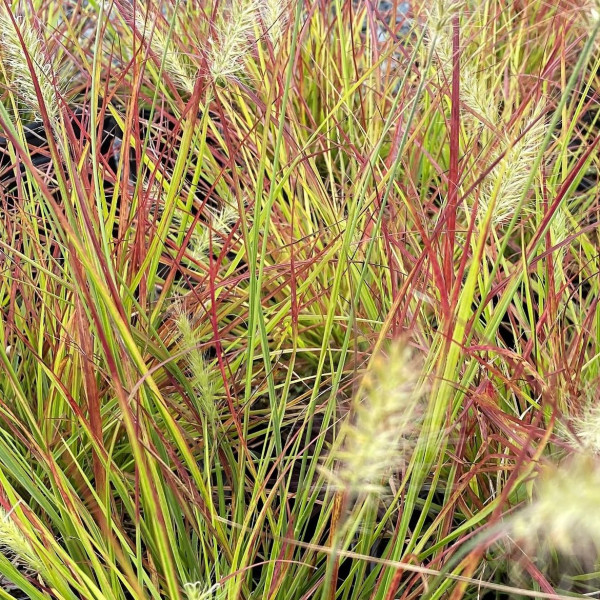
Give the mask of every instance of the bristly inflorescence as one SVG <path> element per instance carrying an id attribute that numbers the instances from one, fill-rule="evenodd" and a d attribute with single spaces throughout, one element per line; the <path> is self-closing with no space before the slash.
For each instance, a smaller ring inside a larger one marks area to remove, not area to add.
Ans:
<path id="1" fill-rule="evenodd" d="M 356 398 L 351 416 L 341 432 L 342 446 L 332 454 L 338 466 L 334 472 L 326 473 L 332 487 L 356 493 L 380 492 L 383 488 L 383 480 L 394 471 L 403 467 L 414 449 L 424 411 L 422 405 L 423 390 L 418 380 L 420 372 L 408 346 L 394 345 L 387 356 L 378 355 L 373 358 L 371 367 L 363 382 L 362 393 Z"/>
<path id="2" fill-rule="evenodd" d="M 34 573 L 41 574 L 44 570 L 44 566 L 32 545 L 16 523 L 11 515 L 4 510 L 0 508 L 0 548 L 3 552 L 12 554 L 15 563 Z"/>
<path id="3" fill-rule="evenodd" d="M 207 418 L 207 424 L 216 424 L 217 413 L 214 390 L 211 374 L 202 351 L 198 347 L 198 341 L 190 317 L 182 309 L 177 312 L 175 319 L 175 326 L 186 353 L 185 358 L 189 369 L 191 384 L 196 395 L 195 402 L 203 417 Z"/>
<path id="4" fill-rule="evenodd" d="M 452 79 L 453 63 L 453 41 L 452 18 L 459 13 L 465 2 L 449 2 L 445 0 L 435 0 L 426 11 L 427 16 L 425 40 L 429 51 L 433 53 L 434 64 L 443 82 L 450 83 Z M 460 98 L 462 105 L 470 110 L 463 112 L 463 118 L 487 124 L 495 124 L 497 117 L 497 108 L 493 99 L 489 92 L 489 84 L 481 74 L 475 70 L 467 55 L 463 52 L 460 56 Z"/>
<path id="5" fill-rule="evenodd" d="M 538 551 L 553 552 L 558 551 L 586 562 L 594 563 L 598 559 L 600 548 L 600 520 L 597 509 L 598 499 L 600 495 L 600 464 L 597 457 L 586 454 L 575 454 L 559 466 L 551 465 L 544 467 L 535 482 L 535 495 L 531 504 L 516 514 L 511 520 L 511 534 L 525 546 Z"/>
<path id="6" fill-rule="evenodd" d="M 519 139 L 515 141 L 507 137 L 499 149 L 499 153 L 505 153 L 487 177 L 482 189 L 478 214 L 478 220 L 482 223 L 486 218 L 488 211 L 492 209 L 491 222 L 495 225 L 501 225 L 512 218 L 531 174 L 532 165 L 534 164 L 547 131 L 546 121 L 540 113 L 534 110 L 526 120 L 521 130 Z"/>
<path id="7" fill-rule="evenodd" d="M 215 33 L 209 38 L 206 52 L 210 76 L 215 82 L 221 82 L 238 77 L 244 66 L 244 59 L 255 41 L 255 27 L 260 18 L 263 4 L 260 0 L 231 0 L 227 8 L 223 10 L 215 24 Z"/>
<path id="8" fill-rule="evenodd" d="M 288 2 L 277 0 L 262 0 L 260 7 L 260 13 L 263 23 L 265 29 L 273 46 L 276 45 L 283 35 L 289 18 L 288 11 Z"/>
<path id="9" fill-rule="evenodd" d="M 40 119 L 43 105 L 52 125 L 58 123 L 59 117 L 58 98 L 66 90 L 67 84 L 66 79 L 60 76 L 60 71 L 54 57 L 50 55 L 48 48 L 35 22 L 23 15 L 11 15 L 3 4 L 0 7 L 0 59 L 4 65 L 9 77 L 8 84 L 15 92 L 23 109 L 33 114 L 34 118 Z M 41 94 L 41 98 L 36 89 L 34 81 L 37 81 Z M 32 69 L 27 59 L 31 61 Z"/>
<path id="10" fill-rule="evenodd" d="M 179 89 L 188 94 L 193 93 L 195 82 L 194 67 L 182 52 L 177 51 L 171 34 L 164 29 L 160 13 L 151 13 L 139 5 L 135 14 L 135 26 L 163 66 L 164 70 L 169 74 Z"/>

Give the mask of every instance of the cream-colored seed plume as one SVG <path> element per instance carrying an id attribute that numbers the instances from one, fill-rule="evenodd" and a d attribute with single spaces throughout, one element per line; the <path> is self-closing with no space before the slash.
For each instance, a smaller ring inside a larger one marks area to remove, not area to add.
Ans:
<path id="1" fill-rule="evenodd" d="M 226 203 L 221 210 L 213 214 L 210 225 L 210 228 L 205 225 L 198 225 L 196 229 L 201 228 L 191 236 L 189 245 L 192 257 L 200 261 L 205 261 L 211 247 L 211 236 L 213 251 L 222 245 L 221 233 L 224 237 L 229 234 L 233 225 L 239 218 L 237 207 Z"/>
<path id="2" fill-rule="evenodd" d="M 589 0 L 584 3 L 583 10 L 585 16 L 587 16 L 592 25 L 596 25 L 596 24 L 600 18 L 600 0 Z"/>
<path id="3" fill-rule="evenodd" d="M 535 496 L 532 503 L 515 515 L 512 522 L 511 533 L 524 545 L 532 544 L 539 549 L 550 552 L 557 550 L 568 555 L 593 562 L 597 560 L 600 547 L 600 516 L 598 512 L 598 498 L 600 498 L 600 464 L 597 458 L 586 455 L 576 454 L 559 467 L 553 466 L 546 467 L 539 476 L 535 484 Z"/>
<path id="4" fill-rule="evenodd" d="M 588 452 L 600 457 L 600 406 L 594 403 L 589 406 L 584 412 L 582 416 L 574 420 L 574 429 L 578 439 L 579 444 Z"/>
<path id="5" fill-rule="evenodd" d="M 216 419 L 217 415 L 214 393 L 214 387 L 210 375 L 210 371 L 201 350 L 197 348 L 198 340 L 189 317 L 185 312 L 179 311 L 175 319 L 175 325 L 186 352 L 186 359 L 191 375 L 191 383 L 196 395 L 196 399 L 199 407 L 209 423 L 214 423 Z"/>
<path id="6" fill-rule="evenodd" d="M 9 514 L 0 508 L 0 548 L 7 550 L 14 554 L 14 560 L 19 564 L 35 573 L 39 574 L 43 572 L 43 563 L 37 555 L 29 541 Z"/>
<path id="7" fill-rule="evenodd" d="M 534 113 L 525 124 L 521 131 L 522 135 L 518 141 L 512 143 L 508 138 L 500 151 L 504 150 L 505 154 L 488 176 L 482 188 L 478 213 L 478 218 L 481 223 L 486 217 L 488 210 L 492 210 L 491 222 L 495 225 L 499 225 L 511 219 L 513 215 L 531 172 L 531 167 L 536 159 L 547 130 L 545 120 Z"/>
<path id="8" fill-rule="evenodd" d="M 427 19 L 425 40 L 428 48 L 433 52 L 434 63 L 442 80 L 448 82 L 452 80 L 453 65 L 452 18 L 463 6 L 465 2 L 452 2 L 448 0 L 434 0 L 426 11 Z M 464 119 L 474 119 L 489 124 L 495 124 L 497 120 L 497 108 L 493 99 L 489 92 L 490 86 L 481 73 L 477 72 L 469 62 L 468 58 L 463 52 L 460 58 L 461 62 L 460 71 L 460 99 L 464 106 L 470 109 L 464 113 Z"/>
<path id="9" fill-rule="evenodd" d="M 202 263 L 206 263 L 212 245 L 213 252 L 221 248 L 223 241 L 223 237 L 227 236 L 231 231 L 233 225 L 239 219 L 238 206 L 231 202 L 226 202 L 220 210 L 216 211 L 206 211 L 210 218 L 209 224 L 197 222 L 191 234 L 187 247 L 188 255 L 195 260 Z M 185 214 L 178 210 L 174 213 L 172 223 L 178 231 L 181 227 L 182 222 L 185 218 Z M 188 222 L 190 218 L 188 215 Z"/>
<path id="10" fill-rule="evenodd" d="M 421 400 L 422 393 L 417 384 L 419 372 L 407 346 L 395 345 L 387 357 L 381 355 L 374 357 L 372 367 L 363 384 L 364 394 L 356 401 L 352 422 L 348 421 L 341 433 L 343 442 L 341 448 L 333 454 L 339 467 L 334 473 L 326 473 L 333 487 L 359 493 L 376 492 L 381 491 L 383 481 L 390 472 L 403 466 L 413 450 L 422 414 Z"/>
<path id="11" fill-rule="evenodd" d="M 535 162 L 539 150 L 547 131 L 546 124 L 540 113 L 532 113 L 526 121 L 517 140 L 506 137 L 499 146 L 490 162 L 495 163 L 498 157 L 503 156 L 487 177 L 481 188 L 477 218 L 481 225 L 489 216 L 492 225 L 498 226 L 512 218 L 521 197 L 523 189 L 531 174 L 531 165 Z M 474 123 L 478 126 L 485 125 L 502 131 L 504 126 L 499 122 L 498 107 L 489 92 L 490 86 L 484 75 L 485 69 L 474 69 L 465 53 L 461 53 L 460 78 L 460 96 L 462 105 L 468 109 L 463 112 L 462 121 Z M 427 10 L 426 42 L 433 54 L 435 64 L 443 79 L 450 82 L 453 74 L 452 18 L 466 3 L 447 0 L 434 0 Z"/>
<path id="12" fill-rule="evenodd" d="M 220 584 L 216 584 L 212 586 L 208 586 L 202 582 L 184 583 L 184 589 L 188 600 L 213 600 L 222 594 L 219 594 L 220 588 Z"/>
<path id="13" fill-rule="evenodd" d="M 220 17 L 216 25 L 216 34 L 209 39 L 207 51 L 207 58 L 211 77 L 215 82 L 236 78 L 244 67 L 244 59 L 253 44 L 255 27 L 261 16 L 261 2 L 257 0 L 231 0 L 229 4 Z"/>
<path id="14" fill-rule="evenodd" d="M 288 3 L 281 0 L 262 0 L 260 7 L 260 12 L 264 26 L 273 45 L 276 45 L 282 36 L 288 21 Z"/>
<path id="15" fill-rule="evenodd" d="M 164 32 L 161 27 L 162 23 L 156 15 L 152 18 L 151 14 L 146 13 L 140 4 L 138 4 L 135 16 L 135 24 L 137 29 L 161 62 L 163 60 L 163 68 L 169 75 L 177 87 L 188 94 L 192 94 L 194 89 L 195 81 L 192 65 L 184 58 L 182 54 L 174 49 L 174 44 L 169 38 L 168 30 Z"/>
<path id="16" fill-rule="evenodd" d="M 36 118 L 40 118 L 41 113 L 40 102 L 33 82 L 35 77 L 41 90 L 42 100 L 51 122 L 56 123 L 59 118 L 56 83 L 60 91 L 61 86 L 55 77 L 56 70 L 52 60 L 48 55 L 43 39 L 35 27 L 21 16 L 15 18 L 20 33 L 23 39 L 22 43 L 13 22 L 3 3 L 0 7 L 0 58 L 5 66 L 10 78 L 10 84 L 16 91 L 25 109 L 33 113 Z M 30 57 L 33 67 L 33 75 L 26 59 L 26 54 Z"/>
<path id="17" fill-rule="evenodd" d="M 464 7 L 464 1 L 442 0 L 433 0 L 424 7 L 427 18 L 427 27 L 428 31 L 427 36 L 430 39 L 443 32 L 448 28 L 455 14 Z"/>

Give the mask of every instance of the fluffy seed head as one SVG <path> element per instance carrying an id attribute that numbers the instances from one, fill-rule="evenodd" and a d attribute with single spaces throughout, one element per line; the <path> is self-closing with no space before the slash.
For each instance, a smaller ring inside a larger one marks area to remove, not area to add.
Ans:
<path id="1" fill-rule="evenodd" d="M 213 252 L 222 247 L 223 239 L 231 232 L 232 226 L 236 223 L 239 218 L 237 206 L 232 202 L 228 202 L 223 205 L 221 209 L 214 211 L 207 210 L 206 212 L 210 219 L 208 224 L 201 222 L 197 222 L 190 237 L 187 248 L 188 254 L 196 261 L 202 263 L 207 262 L 207 258 L 212 245 Z M 173 216 L 173 224 L 178 231 L 181 227 L 184 216 L 181 211 L 176 211 Z"/>
<path id="2" fill-rule="evenodd" d="M 182 53 L 174 49 L 173 39 L 169 39 L 169 31 L 164 29 L 163 19 L 157 14 L 153 16 L 146 12 L 142 5 L 138 3 L 135 15 L 135 26 L 158 59 L 163 65 L 163 69 L 167 72 L 179 89 L 188 94 L 193 94 L 195 82 L 192 65 L 187 61 Z"/>
<path id="3" fill-rule="evenodd" d="M 198 343 L 198 339 L 196 335 L 189 316 L 181 309 L 175 319 L 175 325 L 186 353 L 186 360 L 191 376 L 191 383 L 196 395 L 196 403 L 198 408 L 207 419 L 209 423 L 214 423 L 217 418 L 217 413 L 214 395 L 214 388 L 209 369 L 207 365 L 203 354 L 197 347 Z"/>
<path id="4" fill-rule="evenodd" d="M 254 29 L 261 13 L 261 2 L 257 0 L 231 0 L 228 7 L 217 22 L 215 35 L 209 39 L 207 53 L 207 57 L 211 78 L 216 82 L 235 79 L 243 69 L 244 58 L 252 46 Z"/>
<path id="5" fill-rule="evenodd" d="M 492 223 L 497 226 L 511 219 L 531 172 L 531 166 L 535 161 L 541 145 L 546 134 L 547 127 L 544 119 L 539 117 L 539 113 L 533 113 L 522 128 L 520 140 L 512 143 L 508 138 L 503 147 L 505 154 L 488 176 L 483 186 L 478 214 L 478 218 L 482 223 L 491 205 L 493 210 L 492 217 Z"/>
<path id="6" fill-rule="evenodd" d="M 211 220 L 210 227 L 203 225 L 201 227 L 201 231 L 197 233 L 195 232 L 190 241 L 190 248 L 192 256 L 198 260 L 205 260 L 211 246 L 211 236 L 213 250 L 222 246 L 222 240 L 221 236 L 226 236 L 231 230 L 233 225 L 238 219 L 238 214 L 237 207 L 226 203 L 218 212 L 214 213 Z"/>
<path id="7" fill-rule="evenodd" d="M 442 79 L 449 83 L 452 79 L 453 67 L 453 44 L 452 17 L 462 8 L 463 2 L 450 2 L 446 0 L 434 0 L 426 12 L 427 16 L 426 44 L 433 53 L 434 63 Z M 485 123 L 495 124 L 497 120 L 497 108 L 493 98 L 489 92 L 490 86 L 483 73 L 474 69 L 466 54 L 462 53 L 460 57 L 461 64 L 460 73 L 460 101 L 470 110 L 464 112 L 464 119 L 475 119 Z"/>
<path id="8" fill-rule="evenodd" d="M 266 30 L 273 45 L 279 41 L 283 34 L 288 21 L 288 3 L 280 0 L 262 0 L 260 7 L 260 12 L 265 30 Z"/>
<path id="9" fill-rule="evenodd" d="M 196 582 L 184 583 L 184 589 L 187 596 L 188 600 L 213 600 L 221 595 L 219 593 L 219 584 L 216 584 L 210 587 L 201 581 Z"/>
<path id="10" fill-rule="evenodd" d="M 430 39 L 441 33 L 447 34 L 447 30 L 450 25 L 453 16 L 463 8 L 464 1 L 442 0 L 432 0 L 425 9 L 425 14 L 427 18 L 427 37 Z"/>
<path id="11" fill-rule="evenodd" d="M 33 81 L 35 77 L 41 90 L 42 101 L 52 123 L 57 123 L 59 118 L 57 99 L 57 89 L 62 92 L 65 84 L 57 79 L 57 70 L 53 60 L 48 54 L 45 42 L 37 29 L 23 17 L 19 16 L 15 18 L 16 24 L 23 40 L 21 43 L 14 23 L 3 3 L 0 7 L 0 58 L 5 65 L 10 78 L 10 84 L 16 91 L 25 109 L 33 113 L 36 118 L 41 116 L 40 103 Z M 30 69 L 26 59 L 27 54 L 33 65 L 33 74 Z"/>
<path id="12" fill-rule="evenodd" d="M 327 473 L 333 487 L 344 489 L 355 493 L 378 492 L 382 490 L 382 482 L 391 470 L 401 468 L 414 448 L 423 411 L 421 405 L 422 390 L 417 385 L 419 371 L 408 347 L 395 344 L 387 356 L 379 355 L 374 357 L 370 370 L 363 383 L 364 394 L 355 401 L 352 421 L 348 421 L 341 433 L 343 443 L 340 450 L 333 454 L 339 466 L 335 473 Z"/>
<path id="13" fill-rule="evenodd" d="M 600 456 L 600 406 L 594 403 L 587 406 L 582 415 L 573 420 L 573 429 L 578 439 L 572 441 L 575 447 L 582 448 L 591 455 Z"/>
<path id="14" fill-rule="evenodd" d="M 582 560 L 597 560 L 600 545 L 600 516 L 597 509 L 600 492 L 600 464 L 597 458 L 582 454 L 576 454 L 560 466 L 547 466 L 540 474 L 535 484 L 535 495 L 532 503 L 515 515 L 512 525 L 512 534 L 525 544 L 535 544 L 549 552 L 558 551 L 570 556 L 578 557 Z"/>
<path id="15" fill-rule="evenodd" d="M 44 569 L 43 564 L 29 541 L 18 526 L 9 513 L 0 508 L 0 548 L 8 551 L 14 555 L 14 560 L 19 564 L 35 573 L 41 573 Z"/>
<path id="16" fill-rule="evenodd" d="M 588 0 L 588 2 L 584 4 L 584 14 L 587 13 L 587 16 L 592 25 L 596 24 L 600 18 L 600 0 Z"/>

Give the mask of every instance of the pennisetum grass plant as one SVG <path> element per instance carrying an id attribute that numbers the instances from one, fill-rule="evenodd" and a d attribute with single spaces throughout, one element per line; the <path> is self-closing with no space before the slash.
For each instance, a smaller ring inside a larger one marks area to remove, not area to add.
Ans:
<path id="1" fill-rule="evenodd" d="M 598 247 L 598 21 L 582 2 L 415 1 L 397 17 L 398 3 L 246 0 L 57 3 L 36 0 L 0 6 L 0 500 L 7 511 L 0 574 L 33 599 L 179 600 L 187 598 L 368 600 L 466 598 L 503 593 L 510 597 L 558 598 L 588 594 L 595 566 L 543 557 L 552 568 L 540 571 L 522 540 L 548 533 L 557 549 L 563 532 L 580 526 L 596 492 L 596 460 L 545 468 L 565 452 L 592 452 L 596 416 L 581 409 L 600 379 Z M 577 447 L 566 443 L 559 424 L 573 421 Z M 65 82 L 62 64 L 72 63 L 78 80 Z M 511 580 L 515 565 L 526 576 Z"/>

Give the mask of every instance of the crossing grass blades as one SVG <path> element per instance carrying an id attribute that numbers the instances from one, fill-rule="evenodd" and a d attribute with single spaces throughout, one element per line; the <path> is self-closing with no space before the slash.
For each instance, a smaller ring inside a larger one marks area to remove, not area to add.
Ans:
<path id="1" fill-rule="evenodd" d="M 48 599 L 411 600 L 590 597 L 598 588 L 598 430 L 599 326 L 597 73 L 600 62 L 599 7 L 592 0 L 395 2 L 230 0 L 179 2 L 1 0 L 0 19 L 0 598 Z"/>

